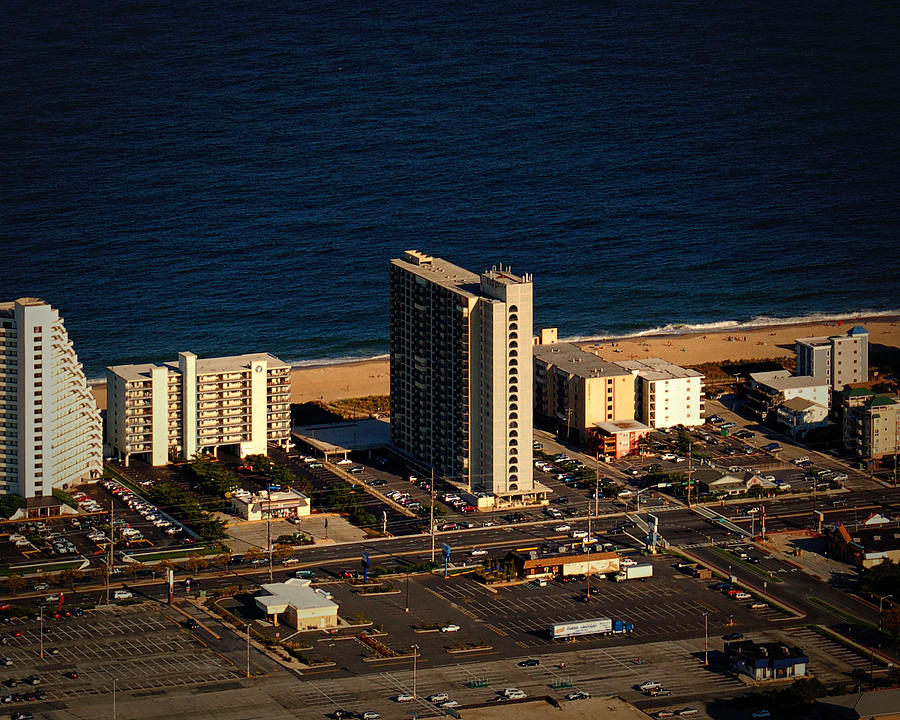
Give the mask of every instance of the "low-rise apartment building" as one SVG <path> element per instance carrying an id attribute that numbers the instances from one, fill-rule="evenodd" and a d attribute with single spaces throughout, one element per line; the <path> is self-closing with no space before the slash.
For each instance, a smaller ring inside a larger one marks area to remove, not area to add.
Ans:
<path id="1" fill-rule="evenodd" d="M 537 421 L 584 443 L 589 429 L 595 427 L 596 423 L 633 420 L 635 407 L 634 392 L 635 383 L 631 372 L 614 363 L 606 361 L 574 344 L 553 342 L 534 346 L 534 413 Z"/>
<path id="2" fill-rule="evenodd" d="M 694 426 L 703 424 L 704 404 L 704 376 L 696 370 L 683 368 L 672 363 L 658 358 L 623 361 L 615 363 L 633 374 L 635 383 L 635 418 L 654 429 L 663 429 L 679 425 Z"/>
<path id="3" fill-rule="evenodd" d="M 27 516 L 53 514 L 52 502 L 30 501 L 40 498 L 51 498 L 54 488 L 64 489 L 101 478 L 102 472 L 102 426 L 98 408 L 59 312 L 44 301 L 36 298 L 21 298 L 11 302 L 0 303 L 0 494 L 16 494 L 28 500 Z"/>
<path id="4" fill-rule="evenodd" d="M 868 387 L 848 387 L 841 393 L 841 408 L 843 441 L 844 447 L 860 457 L 876 461 L 900 454 L 900 397 L 894 393 L 878 393 Z"/>
<path id="5" fill-rule="evenodd" d="M 772 371 L 751 373 L 745 392 L 745 404 L 748 410 L 761 421 L 773 419 L 778 408 L 787 401 L 793 398 L 800 398 L 823 407 L 827 412 L 830 406 L 830 387 L 827 383 L 809 376 L 793 376 L 787 369 Z"/>
<path id="6" fill-rule="evenodd" d="M 194 353 L 181 352 L 177 362 L 124 365 L 107 368 L 107 413 L 106 438 L 111 450 L 127 463 L 132 455 L 144 456 L 154 466 L 165 465 L 171 457 L 181 456 L 189 458 L 202 451 L 216 452 L 221 447 L 233 447 L 238 455 L 266 454 L 269 442 L 287 447 L 290 436 L 290 367 L 273 355 L 262 353 L 199 360 Z"/>

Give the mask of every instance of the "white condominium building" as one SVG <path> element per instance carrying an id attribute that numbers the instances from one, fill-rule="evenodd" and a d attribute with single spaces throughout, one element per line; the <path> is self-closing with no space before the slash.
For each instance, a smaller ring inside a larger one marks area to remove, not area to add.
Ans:
<path id="1" fill-rule="evenodd" d="M 53 488 L 63 489 L 99 478 L 102 474 L 102 432 L 100 414 L 59 312 L 40 299 L 23 298 L 10 302 L 0 303 L 0 494 L 14 494 L 27 498 L 51 496 Z"/>
<path id="2" fill-rule="evenodd" d="M 839 391 L 849 384 L 868 381 L 868 332 L 863 326 L 855 326 L 844 335 L 801 338 L 796 340 L 797 368 L 797 375 L 812 377 L 831 386 L 832 390 Z"/>
<path id="3" fill-rule="evenodd" d="M 496 267 L 479 275 L 417 251 L 407 251 L 402 258 L 391 260 L 390 275 L 391 397 L 391 435 L 394 446 L 446 478 L 509 502 L 523 501 L 535 495 L 532 460 L 532 365 L 531 356 L 533 288 L 531 276 L 514 276 L 508 268 Z"/>
<path id="4" fill-rule="evenodd" d="M 634 374 L 635 388 L 635 418 L 655 429 L 663 429 L 679 425 L 694 426 L 703 424 L 704 402 L 704 376 L 696 370 L 686 369 L 659 358 L 650 358 L 641 360 L 620 361 L 616 364 Z"/>
<path id="5" fill-rule="evenodd" d="M 143 456 L 154 466 L 166 465 L 171 455 L 189 458 L 204 450 L 215 452 L 221 447 L 232 446 L 239 455 L 266 454 L 268 442 L 286 447 L 290 437 L 290 367 L 270 354 L 251 354 L 229 357 L 201 359 L 191 352 L 181 352 L 177 362 L 124 365 L 107 368 L 107 444 L 127 463 L 132 454 Z"/>

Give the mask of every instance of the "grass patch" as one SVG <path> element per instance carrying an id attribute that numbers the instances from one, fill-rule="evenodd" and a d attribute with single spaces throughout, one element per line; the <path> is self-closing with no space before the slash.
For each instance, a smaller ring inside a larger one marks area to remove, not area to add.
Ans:
<path id="1" fill-rule="evenodd" d="M 758 576 L 769 582 L 778 583 L 783 583 L 782 579 L 752 563 L 748 562 L 717 546 L 711 546 L 710 549 L 717 554 L 728 560 L 731 565 L 738 565 L 752 572 Z"/>
<path id="2" fill-rule="evenodd" d="M 841 609 L 834 606 L 814 596 L 810 596 L 808 599 L 811 603 L 834 614 L 850 623 L 874 630 L 877 630 L 877 626 Z"/>
<path id="3" fill-rule="evenodd" d="M 202 554 L 209 551 L 209 546 L 205 545 L 189 545 L 177 549 L 143 554 L 129 554 L 129 557 L 138 562 L 147 562 L 160 561 L 168 559 L 176 559 L 181 558 L 187 555 L 197 553 Z"/>
<path id="4" fill-rule="evenodd" d="M 21 565 L 9 568 L 4 568 L 0 571 L 0 575 L 19 574 L 31 573 L 39 571 L 43 573 L 53 573 L 72 568 L 79 569 L 84 562 L 83 558 L 76 560 L 47 564 L 40 563 Z"/>

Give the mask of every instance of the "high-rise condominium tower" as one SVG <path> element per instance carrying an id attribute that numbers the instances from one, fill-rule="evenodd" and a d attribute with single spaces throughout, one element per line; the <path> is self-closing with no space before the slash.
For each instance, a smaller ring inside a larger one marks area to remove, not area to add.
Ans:
<path id="1" fill-rule="evenodd" d="M 392 260 L 390 270 L 391 364 L 391 433 L 394 446 L 434 470 L 437 474 L 509 501 L 519 501 L 534 493 L 532 454 L 532 412 L 533 376 L 531 355 L 533 287 L 530 275 L 516 276 L 501 265 L 479 275 L 417 251 L 406 251 L 402 258 Z"/>
<path id="2" fill-rule="evenodd" d="M 21 298 L 12 302 L 0 303 L 0 494 L 16 494 L 26 498 L 51 496 L 53 488 L 64 489 L 102 476 L 102 429 L 99 411 L 58 311 L 40 299 Z"/>

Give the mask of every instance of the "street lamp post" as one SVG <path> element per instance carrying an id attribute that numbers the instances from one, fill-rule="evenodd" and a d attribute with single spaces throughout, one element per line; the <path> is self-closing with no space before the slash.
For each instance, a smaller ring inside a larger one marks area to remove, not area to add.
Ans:
<path id="1" fill-rule="evenodd" d="M 42 659 L 44 658 L 43 637 L 43 606 L 41 606 L 40 611 L 40 658 Z"/>
<path id="2" fill-rule="evenodd" d="M 708 611 L 704 615 L 704 643 L 705 641 L 704 650 L 704 665 L 708 667 Z"/>
<path id="3" fill-rule="evenodd" d="M 882 629 L 882 622 L 883 600 L 892 598 L 892 593 L 884 596 L 879 596 L 879 605 L 878 628 L 880 632 Z"/>
<path id="4" fill-rule="evenodd" d="M 251 677 L 250 658 L 250 624 L 248 623 L 246 627 L 246 676 L 248 679 Z"/>
<path id="5" fill-rule="evenodd" d="M 413 696 L 415 700 L 417 697 L 417 659 L 419 647 L 417 644 L 413 646 Z"/>

